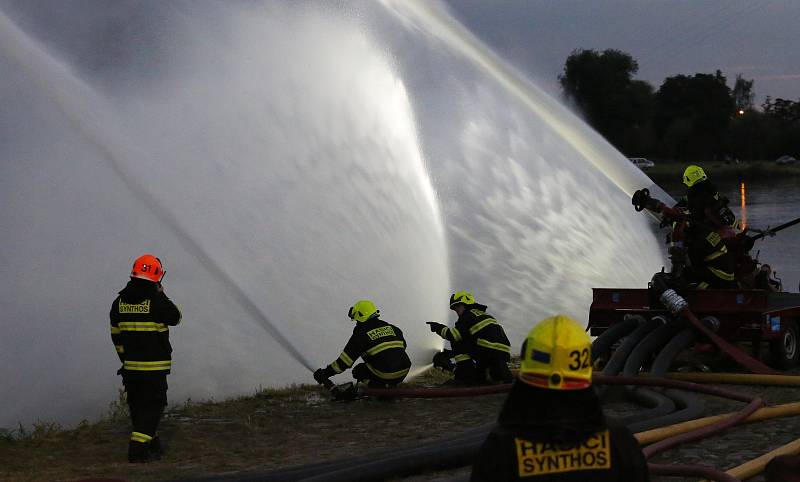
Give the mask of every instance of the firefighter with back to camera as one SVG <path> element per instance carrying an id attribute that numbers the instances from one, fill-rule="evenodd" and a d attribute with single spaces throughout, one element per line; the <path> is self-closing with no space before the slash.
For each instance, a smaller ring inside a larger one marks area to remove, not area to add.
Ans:
<path id="1" fill-rule="evenodd" d="M 520 370 L 499 415 L 497 424 L 483 444 L 472 467 L 471 481 L 478 482 L 526 480 L 560 482 L 648 482 L 649 477 L 645 458 L 637 441 L 626 427 L 607 424 L 597 395 L 592 386 L 591 339 L 578 323 L 562 314 L 541 321 L 529 333 L 522 347 Z"/>
<path id="2" fill-rule="evenodd" d="M 402 332 L 398 327 L 380 319 L 380 312 L 371 300 L 359 300 L 348 310 L 348 317 L 355 322 L 353 333 L 339 357 L 324 368 L 317 369 L 314 373 L 314 379 L 321 384 L 329 383 L 329 378 L 351 367 L 359 357 L 364 361 L 352 369 L 353 378 L 371 388 L 391 388 L 401 383 L 410 370 L 411 362 L 406 352 L 407 345 Z"/>
<path id="3" fill-rule="evenodd" d="M 134 463 L 160 459 L 163 449 L 157 430 L 160 419 L 167 402 L 167 377 L 171 369 L 171 346 L 169 340 L 169 327 L 178 325 L 181 320 L 181 311 L 165 294 L 161 283 L 165 273 L 161 261 L 150 253 L 135 259 L 130 275 L 130 280 L 114 301 L 110 311 L 111 337 L 122 364 L 118 374 L 122 375 L 133 428 L 130 438 L 128 456 L 129 462 Z"/>

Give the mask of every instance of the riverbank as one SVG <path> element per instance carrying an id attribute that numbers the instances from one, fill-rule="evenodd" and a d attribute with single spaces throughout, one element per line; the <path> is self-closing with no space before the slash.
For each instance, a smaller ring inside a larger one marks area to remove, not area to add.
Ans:
<path id="1" fill-rule="evenodd" d="M 130 430 L 126 405 L 115 402 L 106 419 L 94 424 L 84 423 L 73 429 L 63 430 L 53 424 L 41 424 L 29 432 L 20 432 L 0 437 L 0 479 L 5 482 L 66 481 L 90 478 L 110 478 L 130 481 L 156 481 L 189 478 L 246 471 L 261 471 L 364 454 L 373 451 L 411 445 L 462 431 L 494 420 L 506 394 L 454 399 L 414 399 L 391 401 L 359 400 L 347 403 L 331 401 L 328 391 L 315 385 L 301 385 L 279 390 L 259 390 L 251 396 L 222 401 L 190 402 L 167 411 L 160 426 L 160 435 L 167 445 L 166 455 L 161 461 L 144 464 L 127 464 L 127 447 Z M 415 380 L 409 385 L 422 386 L 441 383 L 445 379 L 438 369 Z"/>
<path id="2" fill-rule="evenodd" d="M 131 482 L 196 478 L 204 476 L 268 470 L 329 460 L 415 444 L 453 434 L 494 421 L 506 394 L 454 399 L 409 399 L 386 402 L 359 400 L 348 403 L 330 401 L 328 393 L 318 386 L 302 385 L 280 390 L 259 390 L 251 396 L 217 402 L 187 403 L 167 411 L 161 426 L 161 435 L 169 447 L 163 461 L 140 465 L 127 464 L 126 457 L 129 428 L 125 404 L 115 403 L 105 420 L 68 430 L 45 424 L 33 431 L 0 438 L 0 481 L 70 481 L 89 478 L 115 478 Z M 739 426 L 722 434 L 698 443 L 684 445 L 659 455 L 653 461 L 657 463 L 694 463 L 729 469 L 795 439 L 800 431 L 800 416 Z M 772 405 L 800 400 L 800 389 L 784 387 L 728 387 L 742 392 L 760 395 Z M 702 396 L 707 402 L 707 415 L 740 410 L 742 403 Z M 418 482 L 444 480 L 469 469 L 429 473 L 401 480 Z M 444 378 L 437 369 L 411 383 L 415 386 L 427 386 L 440 383 Z M 678 478 L 653 477 L 654 482 L 685 480 Z"/>
<path id="3" fill-rule="evenodd" d="M 759 181 L 777 179 L 784 179 L 788 177 L 800 177 L 800 163 L 789 165 L 779 165 L 772 161 L 751 161 L 738 163 L 717 161 L 697 162 L 714 181 Z M 655 161 L 655 166 L 643 170 L 650 178 L 658 184 L 673 184 L 680 181 L 686 167 L 691 162 L 677 161 Z"/>

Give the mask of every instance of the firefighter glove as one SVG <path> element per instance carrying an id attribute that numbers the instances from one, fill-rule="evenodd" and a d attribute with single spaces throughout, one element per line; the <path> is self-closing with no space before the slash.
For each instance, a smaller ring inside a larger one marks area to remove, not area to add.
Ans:
<path id="1" fill-rule="evenodd" d="M 446 327 L 446 326 L 437 322 L 427 322 L 431 331 L 431 332 L 436 333 L 438 334 L 442 329 Z"/>
<path id="2" fill-rule="evenodd" d="M 327 380 L 327 376 L 325 374 L 325 370 L 321 368 L 318 368 L 313 374 L 314 379 L 320 384 L 325 384 L 323 383 Z"/>

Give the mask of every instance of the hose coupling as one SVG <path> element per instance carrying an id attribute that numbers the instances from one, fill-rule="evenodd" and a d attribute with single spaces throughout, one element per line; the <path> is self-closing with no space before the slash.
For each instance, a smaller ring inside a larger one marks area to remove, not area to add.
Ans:
<path id="1" fill-rule="evenodd" d="M 663 292 L 659 298 L 662 304 L 673 314 L 677 314 L 683 310 L 688 308 L 688 303 L 679 295 L 671 288 Z"/>
<path id="2" fill-rule="evenodd" d="M 720 326 L 720 322 L 718 318 L 713 316 L 707 316 L 702 319 L 703 324 L 713 331 L 718 333 Z"/>

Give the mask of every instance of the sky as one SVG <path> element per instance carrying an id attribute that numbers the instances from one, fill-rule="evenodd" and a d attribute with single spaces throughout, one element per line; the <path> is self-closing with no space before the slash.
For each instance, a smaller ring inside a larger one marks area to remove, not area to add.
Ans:
<path id="1" fill-rule="evenodd" d="M 732 86 L 737 74 L 755 81 L 756 104 L 760 105 L 767 97 L 800 100 L 800 1 L 794 0 L 447 0 L 452 12 L 476 35 L 507 60 L 551 92 L 558 92 L 558 77 L 569 54 L 575 49 L 617 49 L 631 54 L 639 64 L 637 79 L 648 81 L 656 90 L 666 77 L 682 74 L 709 73 L 721 70 Z"/>

